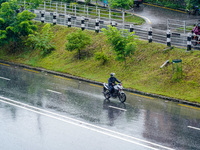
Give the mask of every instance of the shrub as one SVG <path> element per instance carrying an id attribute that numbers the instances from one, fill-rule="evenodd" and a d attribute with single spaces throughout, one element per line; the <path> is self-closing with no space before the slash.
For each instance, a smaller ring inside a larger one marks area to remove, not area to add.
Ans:
<path id="1" fill-rule="evenodd" d="M 109 60 L 109 57 L 103 52 L 96 52 L 95 55 L 95 60 L 100 61 L 102 61 L 103 65 Z"/>
<path id="2" fill-rule="evenodd" d="M 81 49 L 83 49 L 88 45 L 91 43 L 91 37 L 83 31 L 80 28 L 79 30 L 70 34 L 68 34 L 66 38 L 67 38 L 68 42 L 67 44 L 66 42 L 66 50 L 70 51 L 77 50 L 78 54 L 78 59 L 81 59 Z"/>

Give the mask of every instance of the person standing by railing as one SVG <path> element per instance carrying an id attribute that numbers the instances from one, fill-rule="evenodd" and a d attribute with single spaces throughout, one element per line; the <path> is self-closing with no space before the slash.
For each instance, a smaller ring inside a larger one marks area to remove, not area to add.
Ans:
<path id="1" fill-rule="evenodd" d="M 192 35 L 193 33 L 192 39 L 197 41 L 197 43 L 195 45 L 200 43 L 200 23 L 198 23 L 192 30 Z"/>

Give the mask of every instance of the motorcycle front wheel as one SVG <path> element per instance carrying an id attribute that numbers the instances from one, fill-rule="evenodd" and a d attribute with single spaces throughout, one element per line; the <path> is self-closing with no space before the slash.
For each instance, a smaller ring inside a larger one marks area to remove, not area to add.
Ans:
<path id="1" fill-rule="evenodd" d="M 124 103 L 126 100 L 126 94 L 125 93 L 121 93 L 118 97 L 119 97 L 120 102 Z"/>
<path id="2" fill-rule="evenodd" d="M 105 88 L 103 88 L 103 91 L 105 99 L 109 100 L 110 96 L 109 90 Z"/>

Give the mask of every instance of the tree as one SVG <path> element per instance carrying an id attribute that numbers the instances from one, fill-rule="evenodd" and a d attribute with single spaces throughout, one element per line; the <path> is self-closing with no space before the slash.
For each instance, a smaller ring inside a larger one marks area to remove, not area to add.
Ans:
<path id="1" fill-rule="evenodd" d="M 55 47 L 54 43 L 51 42 L 54 37 L 54 33 L 51 30 L 51 25 L 47 23 L 42 29 L 40 33 L 30 34 L 28 39 L 27 42 L 27 46 L 32 46 L 33 50 L 34 49 L 36 48 L 41 50 L 41 55 L 46 55 L 50 53 L 51 53 L 52 50 L 55 50 L 56 47 Z"/>
<path id="2" fill-rule="evenodd" d="M 125 62 L 125 67 L 126 65 L 126 59 L 127 57 L 131 57 L 132 53 L 133 55 L 137 47 L 136 38 L 136 37 L 133 32 L 129 34 L 127 30 L 119 30 L 116 27 L 108 26 L 108 30 L 104 29 L 102 29 L 103 33 L 106 35 L 109 42 L 113 47 L 114 50 L 116 54 L 116 59 Z M 128 36 L 123 36 L 126 35 Z"/>
<path id="3" fill-rule="evenodd" d="M 109 0 L 110 6 L 113 8 L 119 8 L 124 9 L 128 9 L 129 5 L 128 6 L 129 2 L 128 0 Z"/>
<path id="4" fill-rule="evenodd" d="M 27 9 L 34 9 L 38 7 L 39 5 L 40 4 L 44 2 L 44 0 L 26 0 L 25 7 Z"/>
<path id="5" fill-rule="evenodd" d="M 2 46 L 5 44 L 10 44 L 10 49 L 11 47 L 12 52 L 15 52 L 16 48 L 19 43 L 21 43 L 23 37 L 25 37 L 34 32 L 37 28 L 35 25 L 33 25 L 31 20 L 36 17 L 36 15 L 28 11 L 24 11 L 21 13 L 17 13 L 17 11 L 19 7 L 17 4 L 17 1 L 12 1 L 8 2 L 2 3 L 1 7 L 0 16 L 0 37 L 1 39 L 0 46 Z"/>
<path id="6" fill-rule="evenodd" d="M 70 51 L 77 50 L 78 54 L 78 58 L 81 59 L 81 52 L 80 54 L 81 49 L 85 48 L 85 47 L 91 43 L 91 39 L 89 35 L 88 35 L 83 31 L 81 29 L 77 30 L 79 31 L 73 32 L 72 33 L 67 35 L 68 44 L 67 42 L 66 46 L 66 50 Z"/>
<path id="7" fill-rule="evenodd" d="M 186 4 L 186 9 L 190 10 L 193 6 L 200 6 L 200 0 L 185 0 Z"/>

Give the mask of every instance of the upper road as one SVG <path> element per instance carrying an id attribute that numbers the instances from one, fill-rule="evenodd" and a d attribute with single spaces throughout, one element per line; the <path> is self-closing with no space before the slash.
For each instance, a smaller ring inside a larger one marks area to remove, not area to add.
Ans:
<path id="1" fill-rule="evenodd" d="M 153 6 L 148 4 L 144 4 L 139 7 L 135 7 L 134 9 L 134 13 L 137 15 L 139 15 L 146 18 L 146 22 L 145 26 L 147 25 L 151 25 L 152 27 L 157 29 L 166 30 L 167 28 L 167 19 L 172 19 L 185 21 L 184 20 L 200 19 L 200 17 L 199 16 L 189 15 L 185 12 L 183 11 L 166 8 L 165 8 L 158 6 Z"/>

